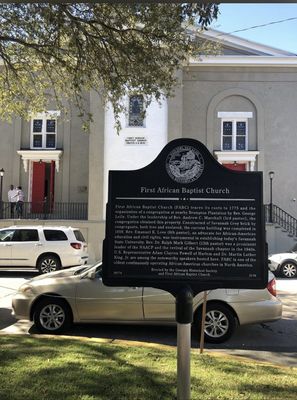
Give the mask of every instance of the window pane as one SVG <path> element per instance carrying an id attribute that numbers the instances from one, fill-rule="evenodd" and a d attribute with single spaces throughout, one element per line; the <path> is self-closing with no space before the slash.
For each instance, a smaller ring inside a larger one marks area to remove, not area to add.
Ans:
<path id="1" fill-rule="evenodd" d="M 76 230 L 75 229 L 74 234 L 75 236 L 78 241 L 85 242 L 84 236 L 83 235 L 80 231 Z"/>
<path id="2" fill-rule="evenodd" d="M 33 133 L 38 133 L 42 132 L 42 126 L 43 120 L 41 119 L 34 119 L 33 122 Z"/>
<path id="3" fill-rule="evenodd" d="M 236 141 L 236 150 L 245 150 L 246 148 L 246 140 L 245 136 L 237 136 Z"/>
<path id="4" fill-rule="evenodd" d="M 38 231 L 36 230 L 25 229 L 21 229 L 19 230 L 18 231 L 18 235 L 15 234 L 13 238 L 13 241 L 27 242 L 28 241 L 37 241 L 39 240 Z M 17 231 L 16 232 L 17 234 Z"/>
<path id="5" fill-rule="evenodd" d="M 42 147 L 42 135 L 33 135 L 33 147 Z"/>
<path id="6" fill-rule="evenodd" d="M 5 230 L 0 232 L 0 241 L 11 241 L 12 237 L 14 233 L 14 230 Z"/>
<path id="7" fill-rule="evenodd" d="M 55 148 L 56 144 L 56 135 L 54 134 L 47 134 L 46 137 L 46 147 L 49 148 Z"/>
<path id="8" fill-rule="evenodd" d="M 236 121 L 236 134 L 239 135 L 246 135 L 246 122 L 242 121 L 238 121 L 237 123 Z"/>
<path id="9" fill-rule="evenodd" d="M 55 133 L 56 131 L 56 120 L 46 120 L 46 132 Z"/>
<path id="10" fill-rule="evenodd" d="M 134 95 L 136 96 L 131 96 L 129 99 L 129 126 L 143 126 L 143 96 L 139 95 Z"/>
<path id="11" fill-rule="evenodd" d="M 224 121 L 223 124 L 223 135 L 232 135 L 232 121 Z"/>
<path id="12" fill-rule="evenodd" d="M 51 230 L 45 229 L 44 231 L 45 239 L 48 241 L 64 241 L 68 240 L 66 235 L 63 231 L 55 230 Z"/>
<path id="13" fill-rule="evenodd" d="M 226 136 L 224 137 L 223 138 L 223 150 L 232 150 L 232 137 Z"/>

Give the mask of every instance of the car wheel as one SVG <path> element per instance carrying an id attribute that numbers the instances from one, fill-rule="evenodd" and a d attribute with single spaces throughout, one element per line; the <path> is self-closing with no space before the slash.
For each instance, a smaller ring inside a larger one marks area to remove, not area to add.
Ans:
<path id="1" fill-rule="evenodd" d="M 205 341 L 211 343 L 223 343 L 231 337 L 234 332 L 237 323 L 236 318 L 230 309 L 223 304 L 217 303 L 211 303 L 207 305 L 205 318 L 204 337 Z M 199 336 L 201 331 L 201 322 L 202 310 L 200 309 L 197 316 L 198 322 Z"/>
<path id="2" fill-rule="evenodd" d="M 287 261 L 282 264 L 280 270 L 283 277 L 288 278 L 296 278 L 297 274 L 297 264 L 291 261 Z"/>
<path id="3" fill-rule="evenodd" d="M 72 321 L 72 315 L 71 310 L 67 303 L 63 299 L 57 298 L 50 298 L 50 297 L 40 301 L 37 305 L 35 309 L 33 317 L 34 323 L 36 327 L 40 332 L 47 333 L 52 333 L 57 334 L 62 332 L 66 330 L 70 325 Z"/>
<path id="4" fill-rule="evenodd" d="M 47 273 L 59 270 L 60 268 L 61 270 L 61 263 L 58 257 L 53 255 L 44 255 L 38 260 L 37 267 L 40 273 L 44 274 Z"/>

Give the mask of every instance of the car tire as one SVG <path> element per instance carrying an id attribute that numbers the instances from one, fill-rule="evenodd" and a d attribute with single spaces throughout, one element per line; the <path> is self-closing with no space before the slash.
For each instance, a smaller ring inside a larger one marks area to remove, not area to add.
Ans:
<path id="1" fill-rule="evenodd" d="M 289 278 L 296 278 L 297 274 L 297 265 L 295 262 L 291 261 L 285 261 L 287 262 L 283 262 L 280 268 L 280 270 L 282 277 Z"/>
<path id="2" fill-rule="evenodd" d="M 38 330 L 38 331 L 49 334 L 58 334 L 64 332 L 71 325 L 72 321 L 72 313 L 70 308 L 66 301 L 58 297 L 56 298 L 50 297 L 41 300 L 37 305 L 34 311 L 33 318 L 35 326 Z"/>
<path id="3" fill-rule="evenodd" d="M 233 313 L 228 307 L 223 304 L 219 303 L 209 303 L 207 305 L 205 318 L 204 335 L 204 340 L 209 343 L 222 343 L 226 341 L 231 337 L 235 330 L 237 323 L 236 318 Z M 201 330 L 202 308 L 200 308 L 198 314 L 197 312 L 196 321 L 198 329 L 198 333 L 200 336 Z"/>
<path id="4" fill-rule="evenodd" d="M 58 257 L 54 255 L 48 254 L 49 255 L 44 255 L 40 257 L 37 263 L 37 267 L 40 273 L 43 274 L 59 270 L 61 269 L 61 263 Z"/>

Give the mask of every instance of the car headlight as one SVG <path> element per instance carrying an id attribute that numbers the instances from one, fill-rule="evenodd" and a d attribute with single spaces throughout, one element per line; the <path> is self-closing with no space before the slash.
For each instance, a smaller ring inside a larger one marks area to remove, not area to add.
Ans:
<path id="1" fill-rule="evenodd" d="M 28 296 L 33 296 L 34 294 L 33 287 L 26 283 L 22 285 L 21 285 L 18 290 L 18 292 L 24 294 Z"/>

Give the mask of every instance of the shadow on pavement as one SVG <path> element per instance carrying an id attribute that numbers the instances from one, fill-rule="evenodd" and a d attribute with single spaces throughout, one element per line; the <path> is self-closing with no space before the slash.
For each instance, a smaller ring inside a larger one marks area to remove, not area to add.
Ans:
<path id="1" fill-rule="evenodd" d="M 287 320 L 284 325 L 291 325 L 286 328 L 278 331 L 278 327 L 272 327 L 277 323 L 265 324 L 261 324 L 239 327 L 231 339 L 224 343 L 220 344 L 205 343 L 205 348 L 210 349 L 251 350 L 255 350 L 281 352 L 283 351 L 292 352 L 297 352 L 297 329 L 296 336 L 288 337 L 285 331 L 292 331 L 292 324 L 296 325 L 296 321 Z M 63 333 L 63 336 L 75 337 L 100 338 L 111 340 L 117 340 L 134 341 L 176 346 L 177 342 L 177 331 L 175 326 L 152 326 L 101 324 L 78 324 L 71 327 L 67 332 Z M 200 342 L 198 331 L 192 328 L 191 339 L 192 337 L 192 348 L 199 348 Z M 33 325 L 28 332 L 31 334 L 40 334 Z M 283 343 L 276 337 L 280 335 L 286 336 Z"/>
<path id="2" fill-rule="evenodd" d="M 11 314 L 11 310 L 7 308 L 0 308 L 0 330 L 4 329 L 13 324 L 17 322 L 17 321 Z"/>
<path id="3" fill-rule="evenodd" d="M 22 278 L 29 279 L 39 275 L 39 272 L 35 269 L 17 269 L 13 270 L 9 269 L 2 269 L 0 266 L 0 278 Z"/>
<path id="4" fill-rule="evenodd" d="M 287 330 L 292 331 L 292 323 L 296 328 L 296 321 L 285 320 L 285 326 L 279 322 L 268 324 L 261 324 L 243 327 L 239 327 L 230 340 L 222 344 L 215 344 L 205 343 L 205 350 L 208 352 L 216 352 L 251 359 L 256 361 L 267 362 L 277 365 L 293 367 L 297 367 L 297 329 L 292 333 L 287 334 Z M 176 327 L 172 326 L 147 326 L 103 324 L 77 324 L 62 335 L 65 337 L 75 337 L 96 338 L 105 339 L 111 342 L 115 340 L 133 341 L 143 343 L 147 343 L 176 346 L 177 342 L 177 334 Z M 30 328 L 31 322 L 28 326 L 27 321 L 19 321 L 15 326 L 22 322 L 27 323 L 18 327 L 19 333 L 40 334 L 33 324 Z M 199 351 L 200 345 L 198 331 L 192 330 L 192 349 Z"/>

